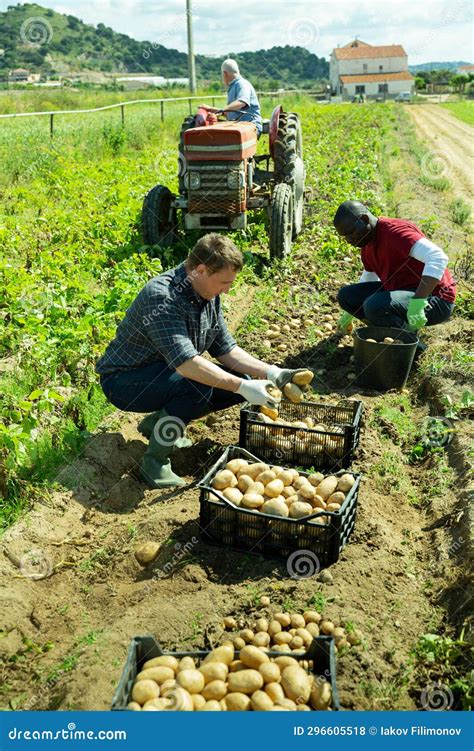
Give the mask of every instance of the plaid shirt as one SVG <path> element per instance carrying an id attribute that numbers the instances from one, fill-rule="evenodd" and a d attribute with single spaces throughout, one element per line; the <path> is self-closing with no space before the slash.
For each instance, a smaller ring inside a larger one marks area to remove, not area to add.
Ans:
<path id="1" fill-rule="evenodd" d="M 131 370 L 161 360 L 174 370 L 187 360 L 205 352 L 216 358 L 229 352 L 237 345 L 229 332 L 221 311 L 219 295 L 211 300 L 204 300 L 194 290 L 183 264 L 155 277 L 144 286 L 126 312 L 125 317 L 118 326 L 115 337 L 96 364 L 96 372 L 100 374 L 110 373 L 119 370 Z"/>

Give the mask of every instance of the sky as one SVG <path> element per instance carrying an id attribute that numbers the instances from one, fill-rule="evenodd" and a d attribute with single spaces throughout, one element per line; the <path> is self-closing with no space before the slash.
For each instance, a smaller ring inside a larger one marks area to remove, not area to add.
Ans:
<path id="1" fill-rule="evenodd" d="M 332 48 L 345 44 L 357 36 L 372 45 L 402 44 L 407 52 L 409 65 L 433 61 L 473 60 L 473 0 L 334 0 L 330 2 L 318 0 L 192 0 L 195 53 L 222 56 L 230 52 L 265 49 L 275 45 L 300 45 L 321 57 L 329 58 Z M 60 12 L 74 15 L 85 22 L 96 25 L 101 22 L 115 30 L 142 41 L 146 40 L 183 51 L 187 50 L 186 31 L 186 0 L 37 0 L 40 4 Z M 1 11 L 14 4 L 14 0 L 0 0 Z"/>

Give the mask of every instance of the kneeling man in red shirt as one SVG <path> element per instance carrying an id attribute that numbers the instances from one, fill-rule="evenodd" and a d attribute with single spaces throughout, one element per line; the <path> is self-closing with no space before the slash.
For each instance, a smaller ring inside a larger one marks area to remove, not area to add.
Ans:
<path id="1" fill-rule="evenodd" d="M 338 207 L 333 222 L 338 233 L 352 245 L 360 249 L 364 269 L 358 283 L 344 286 L 338 291 L 338 301 L 345 312 L 339 320 L 339 329 L 346 331 L 353 318 L 358 318 L 374 326 L 386 326 L 415 331 L 426 325 L 435 325 L 448 320 L 454 308 L 456 289 L 454 281 L 447 267 L 448 257 L 439 247 L 427 238 L 419 228 L 407 220 L 375 216 L 359 201 L 347 200 Z M 426 346 L 420 343 L 420 350 Z"/>

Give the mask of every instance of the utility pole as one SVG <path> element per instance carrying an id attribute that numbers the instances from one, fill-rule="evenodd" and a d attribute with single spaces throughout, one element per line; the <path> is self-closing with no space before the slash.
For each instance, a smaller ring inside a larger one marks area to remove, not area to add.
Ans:
<path id="1" fill-rule="evenodd" d="M 190 94 L 196 94 L 196 79 L 195 64 L 193 38 L 192 17 L 192 0 L 186 0 L 187 31 L 188 51 L 188 70 Z"/>

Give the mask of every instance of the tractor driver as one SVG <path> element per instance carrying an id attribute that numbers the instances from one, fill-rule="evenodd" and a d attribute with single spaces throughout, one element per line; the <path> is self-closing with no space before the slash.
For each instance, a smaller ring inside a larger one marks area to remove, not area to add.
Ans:
<path id="1" fill-rule="evenodd" d="M 222 109 L 217 108 L 206 105 L 199 105 L 203 108 L 210 112 L 225 114 L 228 120 L 250 121 L 254 123 L 257 129 L 258 137 L 262 134 L 262 121 L 259 101 L 254 88 L 251 83 L 240 75 L 238 64 L 234 59 L 228 58 L 223 62 L 221 67 L 222 75 L 222 80 L 227 89 L 227 105 Z"/>
<path id="2" fill-rule="evenodd" d="M 199 239 L 184 263 L 153 278 L 143 287 L 128 309 L 117 329 L 115 337 L 97 363 L 96 368 L 105 397 L 120 410 L 149 413 L 138 426 L 139 431 L 150 440 L 141 464 L 142 477 L 151 488 L 182 486 L 186 482 L 172 471 L 170 457 L 174 448 L 188 447 L 193 444 L 185 435 L 186 425 L 191 421 L 245 401 L 253 405 L 276 406 L 278 400 L 272 397 L 266 389 L 273 384 L 282 390 L 298 371 L 280 368 L 260 360 L 238 346 L 228 330 L 222 313 L 220 295 L 228 292 L 243 264 L 242 254 L 230 239 L 212 232 Z M 204 351 L 218 362 L 203 358 Z"/>

